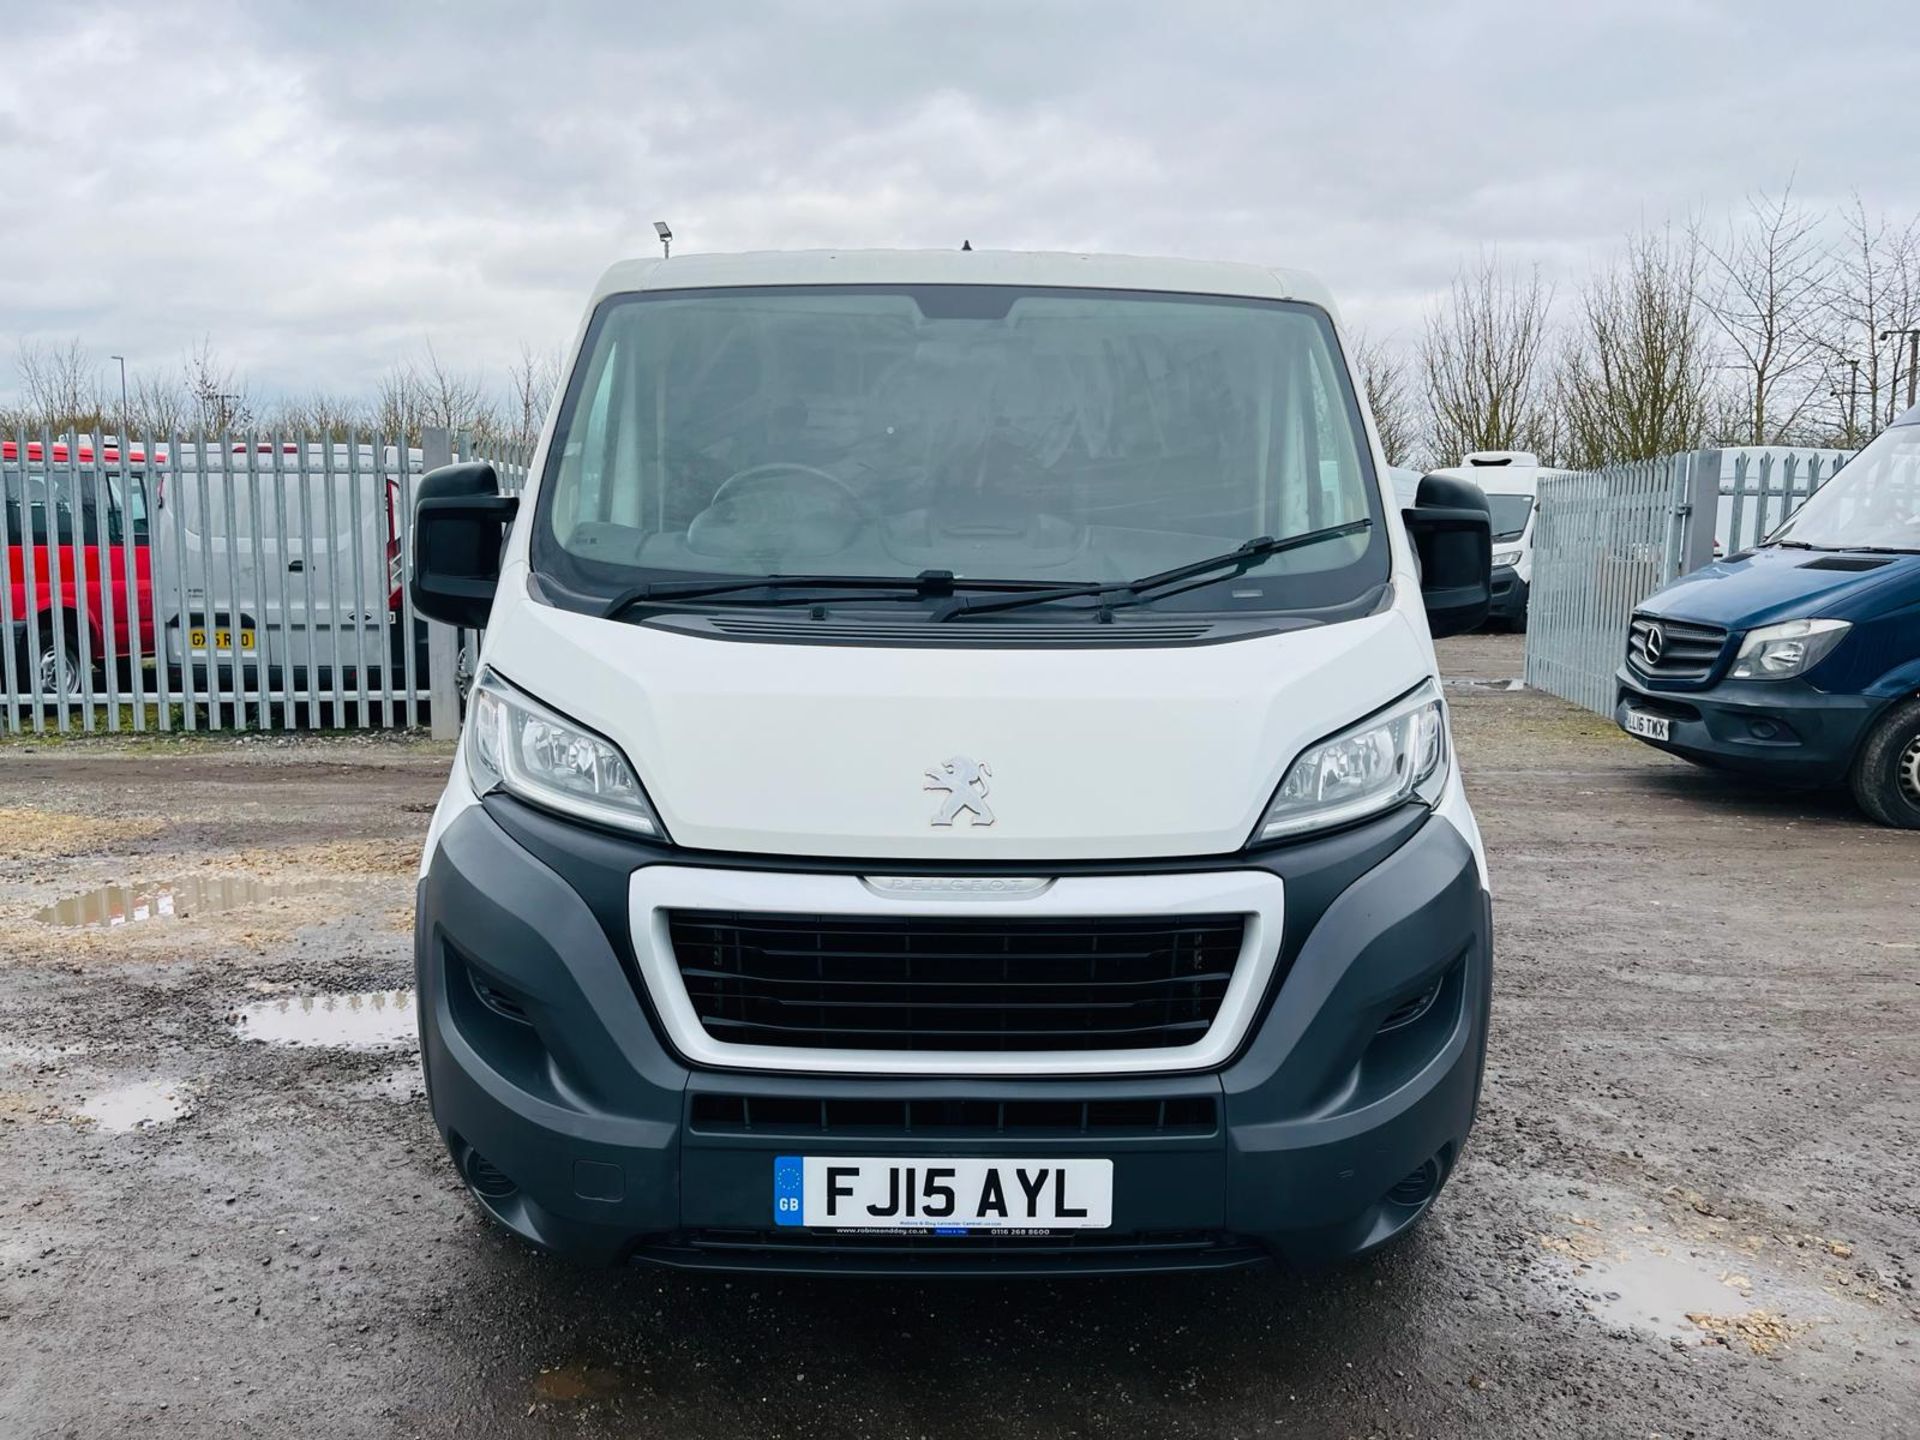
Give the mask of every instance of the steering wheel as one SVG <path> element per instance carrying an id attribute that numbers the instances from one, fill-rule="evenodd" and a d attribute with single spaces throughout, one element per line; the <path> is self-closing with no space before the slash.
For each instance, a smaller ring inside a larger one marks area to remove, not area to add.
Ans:
<path id="1" fill-rule="evenodd" d="M 708 505 L 687 527 L 687 546 L 698 554 L 759 558 L 772 565 L 771 557 L 814 558 L 841 553 L 873 515 L 867 502 L 843 480 L 820 469 L 797 462 L 777 461 L 759 464 L 734 473 L 716 488 Z"/>
<path id="2" fill-rule="evenodd" d="M 776 475 L 803 477 L 817 489 L 825 489 L 833 492 L 836 508 L 842 504 L 848 505 L 863 518 L 871 518 L 871 510 L 865 499 L 841 478 L 813 466 L 794 461 L 771 461 L 745 468 L 731 475 L 716 488 L 709 502 L 709 508 L 717 507 L 727 500 L 740 498 L 739 492 L 755 489 L 754 482 L 764 480 Z"/>

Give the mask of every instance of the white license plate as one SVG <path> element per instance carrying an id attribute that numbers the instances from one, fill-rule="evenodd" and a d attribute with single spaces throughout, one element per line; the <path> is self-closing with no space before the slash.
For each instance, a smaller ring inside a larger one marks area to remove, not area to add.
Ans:
<path id="1" fill-rule="evenodd" d="M 974 1231 L 1101 1229 L 1111 1226 L 1112 1162 L 1106 1159 L 993 1159 L 930 1157 L 914 1159 L 780 1156 L 774 1160 L 774 1214 L 776 1225 L 821 1229 L 916 1230 L 942 1234 Z"/>
<path id="2" fill-rule="evenodd" d="M 1658 741 L 1667 741 L 1670 737 L 1670 719 L 1664 717 L 1629 709 L 1626 714 L 1623 728 L 1630 734 Z"/>

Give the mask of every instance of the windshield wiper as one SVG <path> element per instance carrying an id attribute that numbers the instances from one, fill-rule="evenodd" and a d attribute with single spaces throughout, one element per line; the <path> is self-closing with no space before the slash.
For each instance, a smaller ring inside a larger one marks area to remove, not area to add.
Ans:
<path id="1" fill-rule="evenodd" d="M 1911 554 L 1920 553 L 1920 547 L 1905 547 L 1855 544 L 1839 545 L 1819 545 L 1797 540 L 1781 540 L 1759 548 L 1792 548 L 1825 553 Z"/>
<path id="2" fill-rule="evenodd" d="M 1373 524 L 1369 517 L 1343 524 L 1281 538 L 1261 536 L 1226 552 L 1131 581 L 1061 583 L 959 579 L 947 570 L 927 570 L 912 578 L 863 575 L 771 575 L 714 581 L 644 582 L 617 593 L 602 606 L 601 618 L 615 619 L 636 606 L 650 603 L 669 604 L 761 591 L 769 596 L 752 604 L 824 604 L 836 600 L 947 600 L 931 617 L 938 621 L 1073 598 L 1101 597 L 1101 608 L 1145 602 L 1156 590 L 1223 570 L 1223 579 L 1241 573 L 1271 556 L 1364 532 Z M 955 595 L 957 590 L 997 591 L 1002 598 L 980 600 Z M 781 591 L 848 591 L 839 595 L 785 594 Z"/>
<path id="3" fill-rule="evenodd" d="M 633 586 L 610 597 L 600 612 L 602 618 L 615 619 L 637 605 L 649 603 L 669 604 L 762 590 L 774 593 L 756 604 L 823 604 L 835 599 L 880 600 L 911 600 L 938 599 L 952 596 L 957 588 L 980 588 L 1004 591 L 1024 583 L 960 580 L 947 570 L 927 570 L 914 577 L 855 575 L 771 575 L 719 581 L 647 582 Z M 784 595 L 781 591 L 851 591 L 845 595 Z"/>
<path id="4" fill-rule="evenodd" d="M 1265 536 L 1250 539 L 1234 549 L 1131 581 L 1063 584 L 1003 598 L 980 600 L 956 596 L 931 617 L 938 621 L 1006 611 L 1065 599 L 1097 598 L 1096 611 L 1145 602 L 1157 591 L 1219 571 L 1227 572 L 1216 579 L 1235 577 L 1271 556 L 1362 533 L 1372 527 L 1371 517 L 1280 538 Z"/>

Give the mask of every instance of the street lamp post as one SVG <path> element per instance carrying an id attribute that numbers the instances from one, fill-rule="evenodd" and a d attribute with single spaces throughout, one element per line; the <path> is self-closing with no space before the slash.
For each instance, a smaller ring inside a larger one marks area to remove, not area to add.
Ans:
<path id="1" fill-rule="evenodd" d="M 1913 407 L 1920 398 L 1920 326 L 1889 329 L 1881 332 L 1879 337 L 1882 341 L 1903 337 L 1908 340 L 1907 396 L 1906 401 L 1909 408 Z"/>
<path id="2" fill-rule="evenodd" d="M 130 409 L 128 397 L 127 371 L 125 356 L 113 355 L 109 358 L 119 363 L 121 401 L 120 449 L 123 459 L 129 447 Z"/>

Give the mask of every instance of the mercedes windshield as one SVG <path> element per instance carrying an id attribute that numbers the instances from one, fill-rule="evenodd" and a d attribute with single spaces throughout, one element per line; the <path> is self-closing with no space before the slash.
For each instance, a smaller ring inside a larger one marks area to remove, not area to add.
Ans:
<path id="1" fill-rule="evenodd" d="M 1388 544 L 1364 424 L 1331 321 L 1319 307 L 1293 302 L 1131 291 L 962 285 L 684 289 L 615 296 L 596 311 L 558 414 L 532 536 L 532 562 L 543 594 L 555 603 L 603 613 L 633 594 L 717 606 L 818 589 L 836 605 L 950 594 L 1060 586 L 1059 603 L 1087 604 L 1089 591 L 1162 575 L 1259 541 L 1254 557 L 1137 599 L 1152 608 L 1221 611 L 1343 612 L 1379 601 L 1389 574 Z"/>
<path id="2" fill-rule="evenodd" d="M 1920 552 L 1920 410 L 1915 410 L 1887 430 L 1838 471 L 1828 483 L 1817 491 L 1770 537 L 1767 543 L 1825 550 L 1847 550 Z"/>

